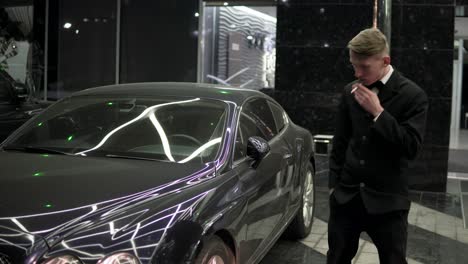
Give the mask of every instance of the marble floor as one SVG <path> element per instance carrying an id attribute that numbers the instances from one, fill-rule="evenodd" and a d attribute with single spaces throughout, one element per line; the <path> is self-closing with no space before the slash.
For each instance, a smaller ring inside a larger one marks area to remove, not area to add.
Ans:
<path id="1" fill-rule="evenodd" d="M 464 192 L 468 192 L 468 182 L 463 173 L 454 173 L 449 180 L 447 193 L 411 192 L 410 196 L 412 203 L 408 219 L 409 223 L 407 253 L 408 263 L 441 264 L 453 264 L 468 263 L 468 231 L 464 219 L 464 213 L 468 214 L 468 210 L 463 210 L 463 203 L 468 203 L 468 199 L 463 199 Z M 328 204 L 328 190 L 326 186 L 328 169 L 327 157 L 319 157 L 316 179 L 317 190 L 315 216 L 312 232 L 308 237 L 301 241 L 292 241 L 280 239 L 264 258 L 260 264 L 299 264 L 326 263 L 326 253 L 328 249 L 327 237 L 327 223 L 329 211 Z M 352 264 L 379 263 L 377 250 L 369 237 L 363 232 L 360 241 L 360 246 Z"/>
<path id="2" fill-rule="evenodd" d="M 450 135 L 450 141 L 449 148 L 452 149 L 463 149 L 468 150 L 468 129 L 460 129 L 458 130 L 451 130 Z"/>

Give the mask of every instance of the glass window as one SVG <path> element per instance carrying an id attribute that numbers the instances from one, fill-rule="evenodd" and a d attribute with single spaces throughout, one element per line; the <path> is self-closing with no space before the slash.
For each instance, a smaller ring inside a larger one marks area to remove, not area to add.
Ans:
<path id="1" fill-rule="evenodd" d="M 26 87 L 30 95 L 38 95 L 39 91 L 43 88 L 43 75 L 44 71 L 43 54 L 43 44 L 44 24 L 37 23 L 41 18 L 45 9 L 45 1 L 3 1 L 0 5 L 0 69 L 2 75 L 6 74 L 14 83 Z M 4 76 L 2 76 L 2 85 Z"/>
<path id="2" fill-rule="evenodd" d="M 0 85 L 0 102 L 5 102 L 10 101 L 9 93 L 8 92 L 5 88 L 4 86 Z"/>
<path id="3" fill-rule="evenodd" d="M 199 80 L 206 83 L 224 84 L 259 90 L 265 88 L 274 88 L 276 51 L 276 6 L 238 6 L 234 3 L 229 2 L 229 6 L 217 6 L 220 2 L 207 1 L 203 11 L 203 41 L 204 45 L 200 47 L 203 51 Z"/>
<path id="4" fill-rule="evenodd" d="M 84 89 L 101 85 L 114 84 L 116 79 L 116 38 L 117 0 L 82 0 L 78 1 L 70 0 L 50 1 L 49 33 L 48 72 L 48 89 L 47 94 L 48 98 L 53 100 L 65 97 L 71 93 Z"/>
<path id="5" fill-rule="evenodd" d="M 247 143 L 248 138 L 254 136 L 258 136 L 263 138 L 268 141 L 272 139 L 277 133 L 276 126 L 271 111 L 265 99 L 257 99 L 256 100 L 249 102 L 244 105 L 240 114 L 235 150 L 234 155 L 234 160 L 240 159 L 246 155 Z"/>
<path id="6" fill-rule="evenodd" d="M 45 148 L 76 155 L 105 156 L 120 156 L 155 159 L 183 163 L 190 161 L 206 162 L 215 158 L 219 148 L 225 127 L 225 103 L 212 100 L 159 100 L 144 98 L 125 98 L 73 97 L 62 101 L 48 109 L 38 117 L 36 122 L 23 129 L 20 133 L 6 145 L 27 148 Z"/>
<path id="7" fill-rule="evenodd" d="M 268 105 L 269 105 L 273 115 L 278 132 L 282 131 L 282 130 L 285 126 L 287 122 L 286 119 L 286 115 L 283 109 L 278 105 L 272 102 L 268 101 Z"/>
<path id="8" fill-rule="evenodd" d="M 274 137 L 277 133 L 277 131 L 274 119 L 270 109 L 265 99 L 256 99 L 250 102 L 249 102 L 243 107 L 243 111 L 247 117 L 248 116 L 255 124 L 256 129 L 255 136 L 260 136 L 264 138 L 264 139 L 268 141 Z"/>
<path id="9" fill-rule="evenodd" d="M 6 72 L 0 70 L 0 102 L 3 102 L 10 101 L 11 97 L 9 90 L 9 88 L 11 85 L 11 81 L 9 77 Z"/>
<path id="10" fill-rule="evenodd" d="M 197 81 L 197 62 L 199 7 L 199 1 L 175 0 L 168 1 L 122 1 L 121 15 L 122 19 L 121 28 L 121 56 L 120 79 L 121 83 L 159 81 L 176 81 L 193 82 Z"/>

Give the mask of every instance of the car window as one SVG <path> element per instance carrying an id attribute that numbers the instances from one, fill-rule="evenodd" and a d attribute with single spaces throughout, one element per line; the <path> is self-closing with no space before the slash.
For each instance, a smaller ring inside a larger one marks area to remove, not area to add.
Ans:
<path id="1" fill-rule="evenodd" d="M 277 133 L 276 125 L 273 116 L 269 107 L 265 99 L 256 99 L 247 103 L 246 103 L 242 111 L 244 115 L 250 117 L 250 121 L 254 123 L 257 130 L 255 132 L 255 136 L 259 136 L 263 138 L 268 141 L 274 137 Z M 248 136 L 253 136 L 252 134 Z"/>
<path id="2" fill-rule="evenodd" d="M 122 156 L 148 158 L 183 163 L 190 161 L 207 162 L 213 160 L 218 152 L 225 129 L 226 111 L 226 104 L 220 101 L 197 99 L 170 100 L 164 99 L 159 100 L 148 98 L 110 98 L 88 97 L 71 97 L 49 108 L 38 117 L 38 121 L 21 130 L 13 139 L 6 143 L 8 145 L 47 148 L 78 155 L 103 156 Z"/>
<path id="3" fill-rule="evenodd" d="M 0 85 L 0 102 L 8 102 L 10 100 L 10 96 L 8 92 L 5 87 Z"/>
<path id="4" fill-rule="evenodd" d="M 258 136 L 268 141 L 272 139 L 277 133 L 276 125 L 272 113 L 265 99 L 256 99 L 249 102 L 244 105 L 240 113 L 236 142 L 234 150 L 234 160 L 240 159 L 246 155 L 247 143 L 248 138 L 254 136 Z"/>
<path id="5" fill-rule="evenodd" d="M 278 132 L 282 131 L 282 130 L 285 126 L 287 122 L 286 119 L 286 115 L 283 109 L 278 105 L 272 102 L 268 101 L 268 105 L 269 105 L 273 115 Z"/>
<path id="6" fill-rule="evenodd" d="M 3 77 L 3 74 L 0 74 L 0 102 L 6 102 L 10 101 L 11 98 L 9 93 L 8 86 L 10 84 L 7 79 L 6 81 Z"/>

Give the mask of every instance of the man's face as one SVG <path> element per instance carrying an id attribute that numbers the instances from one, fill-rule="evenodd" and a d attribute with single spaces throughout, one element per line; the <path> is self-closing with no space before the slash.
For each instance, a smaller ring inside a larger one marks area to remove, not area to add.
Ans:
<path id="1" fill-rule="evenodd" d="M 359 55 L 350 50 L 350 62 L 352 65 L 355 73 L 355 77 L 364 85 L 369 85 L 381 79 L 386 73 L 386 68 L 390 63 L 390 57 L 387 55 L 380 54 L 368 56 Z"/>

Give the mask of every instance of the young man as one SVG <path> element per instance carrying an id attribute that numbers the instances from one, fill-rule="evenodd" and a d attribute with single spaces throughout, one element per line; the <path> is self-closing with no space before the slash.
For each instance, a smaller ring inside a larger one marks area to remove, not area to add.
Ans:
<path id="1" fill-rule="evenodd" d="M 367 232 L 378 249 L 380 263 L 406 263 L 407 220 L 410 203 L 408 196 L 408 176 L 406 172 L 408 162 L 416 157 L 421 147 L 425 129 L 428 101 L 425 92 L 414 83 L 400 74 L 392 67 L 386 37 L 377 28 L 363 30 L 348 43 L 350 58 L 357 79 L 345 86 L 339 107 L 330 163 L 329 185 L 330 189 L 330 215 L 328 227 L 329 250 L 327 256 L 327 263 L 350 263 L 357 251 L 360 232 Z"/>

